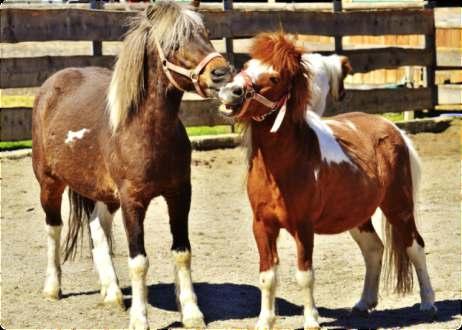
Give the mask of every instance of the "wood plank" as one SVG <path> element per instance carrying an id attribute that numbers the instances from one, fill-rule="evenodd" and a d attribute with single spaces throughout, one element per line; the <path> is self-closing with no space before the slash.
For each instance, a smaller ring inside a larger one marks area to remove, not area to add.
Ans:
<path id="1" fill-rule="evenodd" d="M 336 13 L 327 12 L 273 11 L 246 11 L 234 10 L 230 11 L 203 12 L 205 24 L 210 31 L 210 38 L 215 39 L 239 37 L 248 37 L 264 31 L 276 31 L 282 29 L 289 33 L 337 36 L 358 35 L 413 34 L 433 34 L 433 12 L 429 10 L 398 10 L 376 11 L 371 12 L 359 11 Z M 73 8 L 63 9 L 25 9 L 5 8 L 0 11 L 0 41 L 12 43 L 26 41 L 75 40 L 94 40 L 109 41 L 120 40 L 127 27 L 124 23 L 128 17 L 134 16 L 136 12 L 127 12 L 100 10 L 77 9 Z"/>
<path id="2" fill-rule="evenodd" d="M 4 58 L 0 59 L 0 88 L 13 88 L 34 87 L 39 86 L 50 76 L 59 70 L 69 67 L 99 66 L 111 68 L 115 60 L 115 56 L 43 56 L 45 57 L 11 58 Z M 388 68 L 395 68 L 408 65 L 423 66 L 430 64 L 431 58 L 431 53 L 421 49 L 408 49 L 393 47 L 388 48 L 372 49 L 344 50 L 342 53 L 350 58 L 355 73 L 362 73 L 374 70 Z M 248 54 L 238 53 L 235 55 L 236 65 L 239 69 L 250 58 Z M 333 52 L 321 52 L 324 54 L 329 54 Z"/>
<path id="3" fill-rule="evenodd" d="M 443 105 L 462 104 L 462 85 L 439 85 L 437 86 L 438 90 L 438 104 Z"/>
<path id="4" fill-rule="evenodd" d="M 12 43 L 27 41 L 47 41 L 54 40 L 83 41 L 99 40 L 104 41 L 113 41 L 121 39 L 121 37 L 127 30 L 127 26 L 122 23 L 129 17 L 134 16 L 135 12 L 126 12 L 70 8 L 62 9 L 17 9 L 10 8 L 0 10 L 0 41 Z"/>
<path id="5" fill-rule="evenodd" d="M 32 125 L 31 114 L 31 108 L 19 108 L 9 109 L 5 110 L 0 108 L 0 141 L 15 141 L 29 139 L 31 138 L 31 129 Z"/>
<path id="6" fill-rule="evenodd" d="M 462 49 L 458 48 L 437 48 L 437 66 L 442 69 L 447 68 L 458 68 L 462 67 Z"/>
<path id="7" fill-rule="evenodd" d="M 364 11 L 357 11 L 336 13 L 326 12 L 301 12 L 279 11 L 258 11 L 248 12 L 235 10 L 231 12 L 206 12 L 204 16 L 206 24 L 211 32 L 211 38 L 224 37 L 234 37 L 241 38 L 253 36 L 260 32 L 283 30 L 288 33 L 292 33 L 333 36 L 363 35 L 410 34 L 433 34 L 433 14 L 431 10 L 425 9 L 421 10 L 393 10 L 368 12 Z"/>
<path id="8" fill-rule="evenodd" d="M 403 66 L 425 66 L 431 64 L 432 57 L 430 52 L 424 49 L 414 49 L 395 47 L 389 47 L 385 48 L 364 49 L 346 50 L 342 50 L 341 54 L 349 57 L 352 66 L 355 73 L 364 73 L 375 70 L 382 69 L 394 69 Z M 249 54 L 239 53 L 235 55 L 236 67 L 241 68 L 246 61 L 250 59 Z M 331 54 L 334 52 L 319 52 L 325 55 Z"/>
<path id="9" fill-rule="evenodd" d="M 216 100 L 206 99 L 204 100 L 183 100 L 180 107 L 180 118 L 185 126 L 205 126 L 228 125 L 232 124 L 231 120 L 219 114 L 217 110 L 220 102 Z M 0 141 L 14 141 L 27 139 L 31 139 L 31 117 L 32 109 L 25 107 L 19 107 L 17 108 L 0 108 Z"/>
<path id="10" fill-rule="evenodd" d="M 45 56 L 43 57 L 21 58 L 4 58 L 0 59 L 0 88 L 11 88 L 34 87 L 40 86 L 49 76 L 58 71 L 67 67 L 101 66 L 111 68 L 115 60 L 115 56 L 57 56 L 55 57 Z"/>
<path id="11" fill-rule="evenodd" d="M 462 28 L 462 8 L 456 8 L 434 8 L 435 24 L 436 28 L 443 29 Z"/>
<path id="12" fill-rule="evenodd" d="M 220 103 L 218 100 L 212 99 L 197 99 L 193 100 L 183 100 L 180 107 L 180 118 L 185 126 L 205 126 L 228 125 L 232 124 L 232 120 L 221 115 L 217 110 Z"/>
<path id="13" fill-rule="evenodd" d="M 401 112 L 406 111 L 428 109 L 432 107 L 432 101 L 431 88 L 421 88 L 415 89 L 401 88 L 395 89 L 383 89 L 361 90 L 347 90 L 346 99 L 342 102 L 334 102 L 329 99 L 328 102 L 326 114 L 328 116 L 341 113 L 359 111 L 369 113 Z"/>
<path id="14" fill-rule="evenodd" d="M 431 107 L 431 89 L 427 88 L 411 89 L 402 88 L 398 89 L 353 90 L 348 90 L 346 99 L 342 102 L 336 104 L 329 100 L 327 115 L 331 115 L 341 113 L 355 111 L 361 111 L 371 113 L 398 112 L 413 110 L 425 109 Z M 181 105 L 181 110 L 180 117 L 186 126 L 223 125 L 230 124 L 230 120 L 220 115 L 216 110 L 219 103 L 215 100 L 184 100 Z M 31 135 L 31 108 L 13 108 L 11 109 L 0 109 L 0 140 L 10 140 L 29 139 Z"/>

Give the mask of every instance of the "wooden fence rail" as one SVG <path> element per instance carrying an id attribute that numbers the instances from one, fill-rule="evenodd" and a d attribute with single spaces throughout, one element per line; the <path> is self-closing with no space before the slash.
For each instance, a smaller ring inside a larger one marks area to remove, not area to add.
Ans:
<path id="1" fill-rule="evenodd" d="M 433 10 L 425 9 L 419 10 L 395 10 L 367 12 L 363 11 L 334 13 L 330 12 L 322 12 L 258 11 L 243 11 L 237 10 L 229 11 L 203 12 L 204 21 L 210 32 L 211 39 L 252 37 L 260 32 L 277 30 L 282 28 L 289 33 L 335 36 L 399 34 L 403 35 L 416 34 L 434 34 Z M 82 41 L 86 40 L 115 41 L 120 40 L 127 29 L 127 25 L 122 24 L 128 17 L 132 17 L 135 13 L 131 12 L 79 9 L 25 9 L 7 8 L 0 11 L 1 28 L 0 35 L 1 42 L 14 43 L 28 41 L 42 41 L 59 40 Z"/>
<path id="2" fill-rule="evenodd" d="M 366 35 L 425 35 L 428 40 L 435 40 L 434 9 L 396 9 L 367 11 L 350 9 L 337 12 L 305 10 L 257 10 L 243 7 L 239 9 L 201 11 L 211 39 L 247 38 L 263 31 L 283 30 L 289 33 L 330 36 L 340 40 L 343 36 Z M 137 13 L 112 10 L 94 10 L 77 8 L 43 9 L 28 9 L 7 7 L 0 10 L 0 43 L 38 42 L 59 40 L 68 41 L 119 41 L 127 30 L 126 20 Z M 375 113 L 430 109 L 436 104 L 438 95 L 452 95 L 450 87 L 430 85 L 423 88 L 401 88 L 358 90 L 349 90 L 346 99 L 341 103 L 329 102 L 328 114 L 356 111 Z M 24 58 L 0 58 L 0 89 L 30 87 L 39 86 L 53 73 L 66 67 L 100 66 L 111 68 L 115 60 L 114 56 L 100 55 L 94 56 L 81 55 L 77 56 L 48 56 Z M 385 48 L 340 50 L 342 54 L 348 56 L 356 73 L 364 73 L 379 69 L 389 69 L 404 66 L 415 66 L 428 67 L 431 74 L 436 69 L 434 44 L 427 42 L 424 48 L 384 47 Z M 186 126 L 230 124 L 229 120 L 220 116 L 216 111 L 218 104 L 217 100 L 186 100 L 182 102 L 181 118 Z M 0 109 L 0 140 L 30 139 L 31 112 L 29 108 Z M 437 63 L 447 69 L 462 67 L 459 51 L 438 55 Z M 238 68 L 249 58 L 247 53 L 232 53 L 234 63 Z M 442 23 L 445 27 L 452 27 L 457 23 L 455 17 L 451 16 Z M 457 98 L 452 96 L 438 102 L 457 102 Z M 440 12 L 439 17 L 445 17 Z"/>

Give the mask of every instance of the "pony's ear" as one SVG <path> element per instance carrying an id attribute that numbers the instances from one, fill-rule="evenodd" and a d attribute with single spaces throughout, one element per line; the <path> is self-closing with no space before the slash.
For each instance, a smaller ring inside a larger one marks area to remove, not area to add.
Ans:
<path id="1" fill-rule="evenodd" d="M 348 57 L 344 56 L 340 56 L 342 72 L 342 74 L 343 80 L 347 75 L 352 74 L 353 74 L 353 70 L 350 62 Z"/>
<path id="2" fill-rule="evenodd" d="M 191 6 L 194 8 L 198 9 L 200 5 L 200 0 L 192 0 L 191 2 Z"/>
<path id="3" fill-rule="evenodd" d="M 292 120 L 296 123 L 304 122 L 305 114 L 307 106 L 311 99 L 311 93 L 310 80 L 311 74 L 302 63 L 299 70 L 294 76 L 292 81 L 292 85 L 290 93 L 290 98 L 288 102 L 288 107 L 291 111 Z"/>

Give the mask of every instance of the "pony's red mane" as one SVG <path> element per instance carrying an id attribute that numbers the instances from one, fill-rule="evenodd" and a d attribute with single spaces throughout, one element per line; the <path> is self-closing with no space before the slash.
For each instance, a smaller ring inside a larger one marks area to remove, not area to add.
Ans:
<path id="1" fill-rule="evenodd" d="M 308 69 L 302 62 L 302 54 L 306 51 L 301 47 L 297 47 L 294 42 L 286 35 L 281 32 L 275 33 L 262 33 L 256 36 L 250 50 L 250 54 L 252 58 L 257 59 L 268 65 L 270 65 L 281 74 L 282 77 L 286 77 L 291 82 L 290 91 L 290 98 L 288 105 L 294 122 L 304 122 L 304 116 L 306 108 L 311 99 L 309 84 L 310 76 Z"/>

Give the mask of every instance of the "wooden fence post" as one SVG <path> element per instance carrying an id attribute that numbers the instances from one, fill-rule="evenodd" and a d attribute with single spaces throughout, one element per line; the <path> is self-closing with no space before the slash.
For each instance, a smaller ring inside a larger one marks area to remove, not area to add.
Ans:
<path id="1" fill-rule="evenodd" d="M 225 49 L 228 60 L 229 61 L 231 65 L 235 66 L 235 62 L 233 46 L 233 38 L 224 38 L 225 44 Z M 223 1 L 224 11 L 232 11 L 233 9 L 233 0 L 225 0 Z M 235 133 L 235 126 L 233 123 L 231 126 L 231 132 Z"/>
<path id="2" fill-rule="evenodd" d="M 342 36 L 336 36 L 334 37 L 335 45 L 335 53 L 339 54 L 342 53 L 343 47 L 342 40 Z M 334 12 L 341 12 L 342 10 L 342 0 L 334 0 L 333 3 L 333 8 Z"/>
<path id="3" fill-rule="evenodd" d="M 437 65 L 436 50 L 437 52 L 436 45 L 436 32 L 434 15 L 435 1 L 430 0 L 425 6 L 425 8 L 431 9 L 433 13 L 432 18 L 433 18 L 432 25 L 432 33 L 425 35 L 425 50 L 431 52 L 432 59 L 431 64 L 426 66 L 426 86 L 431 88 L 432 96 L 432 109 L 428 109 L 430 113 L 434 111 L 435 107 L 438 103 L 438 89 L 435 83 L 435 70 Z"/>
<path id="4" fill-rule="evenodd" d="M 98 40 L 92 42 L 93 54 L 93 56 L 101 56 L 102 54 L 102 41 Z M 103 9 L 104 7 L 104 2 L 99 0 L 91 0 L 90 7 L 92 9 Z"/>

